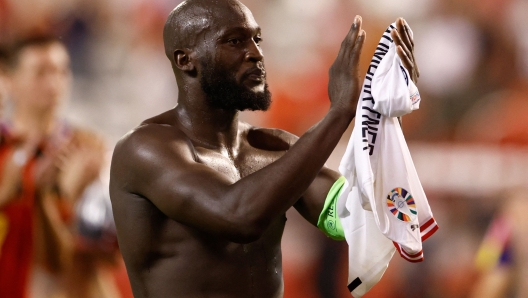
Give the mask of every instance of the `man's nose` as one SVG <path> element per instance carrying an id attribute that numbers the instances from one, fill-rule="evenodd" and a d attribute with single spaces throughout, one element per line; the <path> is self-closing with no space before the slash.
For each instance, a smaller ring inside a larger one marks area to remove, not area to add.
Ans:
<path id="1" fill-rule="evenodd" d="M 54 96 L 60 95 L 65 87 L 67 79 L 61 74 L 57 73 L 50 73 L 47 77 L 45 83 L 47 90 Z"/>
<path id="2" fill-rule="evenodd" d="M 264 56 L 263 57 L 263 53 L 259 45 L 254 41 L 252 41 L 249 46 L 247 50 L 246 55 L 245 57 L 247 61 L 259 62 L 263 60 Z"/>

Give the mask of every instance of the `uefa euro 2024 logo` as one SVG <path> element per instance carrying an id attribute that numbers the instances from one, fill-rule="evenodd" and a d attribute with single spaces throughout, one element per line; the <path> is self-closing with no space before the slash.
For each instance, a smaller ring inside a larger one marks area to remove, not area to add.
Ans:
<path id="1" fill-rule="evenodd" d="M 416 204 L 414 199 L 410 193 L 406 190 L 402 188 L 393 188 L 389 193 L 386 200 L 387 206 L 392 214 L 401 221 L 408 222 L 415 221 L 417 214 Z"/>

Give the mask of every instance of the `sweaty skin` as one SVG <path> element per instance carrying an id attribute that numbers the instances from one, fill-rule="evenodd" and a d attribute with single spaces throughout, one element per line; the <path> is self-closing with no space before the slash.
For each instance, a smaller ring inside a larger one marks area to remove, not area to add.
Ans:
<path id="1" fill-rule="evenodd" d="M 365 37 L 360 17 L 356 17 L 330 70 L 329 93 L 331 107 L 325 117 L 300 138 L 281 130 L 258 128 L 239 121 L 238 111 L 210 107 L 199 84 L 205 61 L 211 61 L 232 73 L 238 83 L 255 93 L 263 92 L 265 80 L 262 52 L 260 48 L 260 29 L 248 9 L 238 1 L 190 1 L 180 4 L 170 15 L 164 31 L 166 53 L 173 66 L 179 89 L 178 105 L 173 109 L 147 120 L 120 140 L 115 149 L 112 161 L 110 190 L 119 242 L 135 297 L 283 297 L 283 285 L 280 243 L 286 220 L 285 213 L 292 205 L 314 226 L 323 207 L 326 195 L 340 174 L 322 167 L 354 116 L 360 89 L 358 62 Z M 191 17 L 209 21 L 192 23 L 192 33 L 188 27 Z"/>

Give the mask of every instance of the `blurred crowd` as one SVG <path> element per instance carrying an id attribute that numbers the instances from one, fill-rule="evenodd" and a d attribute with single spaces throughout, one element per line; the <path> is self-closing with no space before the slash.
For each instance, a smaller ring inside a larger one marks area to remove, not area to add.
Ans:
<path id="1" fill-rule="evenodd" d="M 528 245 L 526 215 L 528 164 L 528 65 L 528 0 L 424 0 L 420 1 L 356 0 L 273 0 L 267 1 L 245 0 L 263 31 L 263 48 L 273 104 L 268 112 L 243 113 L 242 118 L 254 125 L 281 128 L 300 135 L 323 116 L 329 106 L 327 91 L 328 70 L 356 14 L 362 15 L 367 38 L 360 63 L 364 74 L 383 30 L 398 17 L 403 16 L 413 29 L 416 55 L 421 75 L 418 85 L 423 100 L 419 110 L 403 118 L 403 129 L 440 230 L 424 244 L 425 262 L 411 265 L 395 255 L 382 281 L 365 297 L 528 297 Z M 0 0 L 0 49 L 0 81 L 0 298 L 24 291 L 31 297 L 132 297 L 115 238 L 107 190 L 109 155 L 118 139 L 143 120 L 173 107 L 177 102 L 177 89 L 172 70 L 163 50 L 162 30 L 167 14 L 181 1 L 157 0 Z M 329 240 L 294 212 L 288 212 L 288 222 L 283 239 L 285 297 L 351 297 L 347 290 L 347 243 Z M 350 135 L 351 126 L 327 163 L 336 170 Z"/>

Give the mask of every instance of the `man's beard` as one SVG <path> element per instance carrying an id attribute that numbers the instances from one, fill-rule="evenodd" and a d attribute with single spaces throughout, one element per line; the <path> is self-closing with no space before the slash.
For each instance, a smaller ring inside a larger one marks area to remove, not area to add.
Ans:
<path id="1" fill-rule="evenodd" d="M 214 63 L 202 63 L 203 74 L 200 80 L 201 87 L 205 94 L 209 105 L 214 108 L 229 110 L 237 110 L 241 111 L 248 110 L 254 111 L 258 110 L 267 111 L 271 103 L 271 93 L 269 92 L 267 83 L 265 83 L 263 92 L 254 92 L 243 85 L 236 82 L 235 76 L 224 69 L 214 66 Z"/>

